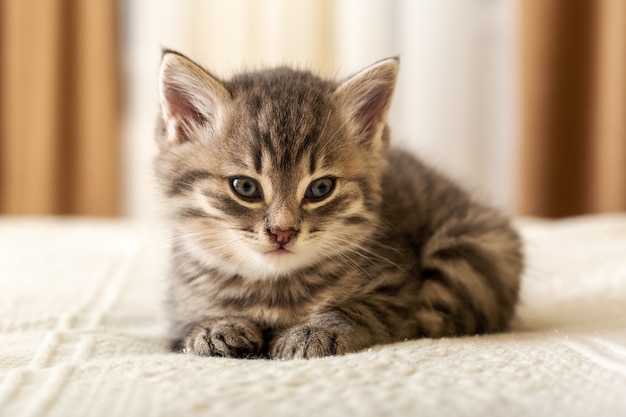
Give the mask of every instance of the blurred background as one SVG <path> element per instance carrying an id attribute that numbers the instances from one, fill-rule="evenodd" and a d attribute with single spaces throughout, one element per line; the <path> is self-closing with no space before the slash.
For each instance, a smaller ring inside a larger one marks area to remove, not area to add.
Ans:
<path id="1" fill-rule="evenodd" d="M 159 215 L 159 194 L 152 178 L 153 128 L 158 109 L 157 78 L 161 47 L 176 49 L 197 60 L 218 76 L 227 77 L 238 70 L 290 63 L 328 77 L 344 77 L 386 56 L 401 56 L 401 72 L 390 116 L 393 141 L 419 154 L 488 201 L 513 214 L 558 217 L 626 209 L 626 1 L 514 0 L 195 0 L 0 0 L 0 214 L 118 216 L 144 219 Z"/>

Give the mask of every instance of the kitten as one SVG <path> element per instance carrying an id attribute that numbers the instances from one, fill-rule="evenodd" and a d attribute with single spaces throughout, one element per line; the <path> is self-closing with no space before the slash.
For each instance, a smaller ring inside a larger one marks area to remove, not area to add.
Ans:
<path id="1" fill-rule="evenodd" d="M 400 62 L 394 58 L 383 60 L 340 82 L 324 80 L 308 72 L 282 68 L 240 74 L 225 82 L 177 52 L 164 51 L 160 74 L 161 113 L 156 131 L 160 152 L 154 165 L 172 213 L 174 234 L 168 308 L 174 349 L 205 356 L 238 357 L 309 358 L 354 352 L 372 345 L 422 337 L 439 337 L 503 331 L 514 314 L 523 262 L 519 237 L 502 214 L 471 199 L 463 190 L 411 155 L 388 146 L 389 136 L 386 120 Z"/>

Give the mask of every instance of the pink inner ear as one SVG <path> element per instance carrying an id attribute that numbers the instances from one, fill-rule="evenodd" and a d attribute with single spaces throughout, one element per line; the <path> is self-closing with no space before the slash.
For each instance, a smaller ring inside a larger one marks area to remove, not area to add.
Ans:
<path id="1" fill-rule="evenodd" d="M 208 118 L 204 115 L 192 104 L 192 100 L 185 91 L 170 85 L 166 85 L 165 95 L 168 105 L 168 112 L 171 117 L 179 120 L 183 120 L 185 124 L 191 122 L 201 125 L 208 122 Z"/>
<path id="2" fill-rule="evenodd" d="M 199 111 L 197 107 L 193 104 L 192 99 L 186 91 L 176 84 L 170 83 L 166 83 L 164 92 L 167 105 L 167 117 L 175 120 L 175 126 L 179 142 L 191 140 L 191 134 L 190 129 L 191 125 L 202 126 L 208 124 L 210 121 L 208 117 Z"/>
<path id="3" fill-rule="evenodd" d="M 368 136 L 374 133 L 379 124 L 383 121 L 391 96 L 391 90 L 387 84 L 378 84 L 369 90 L 363 98 L 362 104 L 359 108 L 355 115 L 355 117 L 361 125 L 361 132 Z"/>

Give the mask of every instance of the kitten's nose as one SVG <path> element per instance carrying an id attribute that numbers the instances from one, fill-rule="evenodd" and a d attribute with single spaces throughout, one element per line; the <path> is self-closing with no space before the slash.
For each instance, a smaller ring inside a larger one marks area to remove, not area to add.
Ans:
<path id="1" fill-rule="evenodd" d="M 289 243 L 290 241 L 294 240 L 299 230 L 292 228 L 286 230 L 282 230 L 275 227 L 271 227 L 267 229 L 271 241 L 280 245 L 283 246 Z"/>

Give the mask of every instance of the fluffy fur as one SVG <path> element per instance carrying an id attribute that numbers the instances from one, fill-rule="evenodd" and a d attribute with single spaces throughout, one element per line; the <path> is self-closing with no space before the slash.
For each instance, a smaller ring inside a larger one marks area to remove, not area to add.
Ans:
<path id="1" fill-rule="evenodd" d="M 398 59 L 384 59 L 342 82 L 324 80 L 310 73 L 285 67 L 240 74 L 229 80 L 220 80 L 186 57 L 170 50 L 164 53 L 160 76 L 161 113 L 156 134 L 160 152 L 154 166 L 173 218 L 173 251 L 168 302 L 173 347 L 198 355 L 236 357 L 303 358 L 349 353 L 371 345 L 421 337 L 436 337 L 502 331 L 514 314 L 523 262 L 519 237 L 502 214 L 473 200 L 464 191 L 413 156 L 388 146 L 389 136 L 385 121 L 398 72 Z"/>

